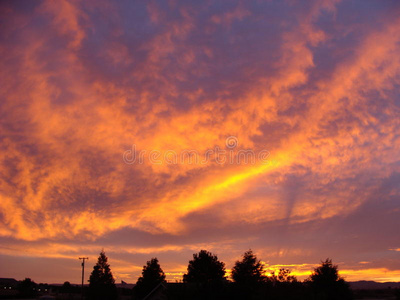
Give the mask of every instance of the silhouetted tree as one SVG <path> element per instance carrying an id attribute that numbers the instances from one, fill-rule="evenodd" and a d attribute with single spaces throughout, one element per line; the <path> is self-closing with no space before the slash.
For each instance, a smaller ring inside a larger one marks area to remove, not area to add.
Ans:
<path id="1" fill-rule="evenodd" d="M 276 284 L 284 283 L 294 283 L 298 282 L 296 276 L 292 275 L 291 276 L 291 271 L 288 269 L 281 268 L 276 276 L 275 273 L 272 273 L 272 275 L 270 279 L 272 281 Z"/>
<path id="2" fill-rule="evenodd" d="M 117 298 L 117 292 L 114 279 L 111 271 L 110 266 L 107 261 L 109 261 L 105 254 L 104 250 L 102 250 L 99 256 L 98 261 L 94 267 L 89 280 L 90 284 L 89 285 L 89 299 L 98 300 L 108 300 L 108 299 L 112 300 Z"/>
<path id="3" fill-rule="evenodd" d="M 61 288 L 61 292 L 64 293 L 71 293 L 73 288 L 69 281 L 68 281 L 64 282 L 64 283 Z"/>
<path id="4" fill-rule="evenodd" d="M 225 270 L 225 265 L 223 262 L 219 261 L 217 256 L 205 250 L 202 250 L 198 253 L 193 254 L 193 260 L 190 260 L 188 266 L 188 272 L 183 276 L 183 280 L 186 284 L 185 285 L 186 292 L 183 299 L 206 299 L 211 300 L 218 299 L 222 299 L 226 285 Z"/>
<path id="5" fill-rule="evenodd" d="M 232 270 L 232 278 L 235 283 L 248 286 L 254 286 L 260 283 L 264 282 L 265 278 L 264 273 L 264 267 L 260 260 L 258 260 L 255 254 L 250 250 L 245 252 L 241 261 L 236 261 L 236 262 Z"/>
<path id="6" fill-rule="evenodd" d="M 296 299 L 296 300 L 301 299 L 309 299 L 309 295 L 305 295 L 306 291 L 303 286 L 302 283 L 297 280 L 296 276 L 292 275 L 289 269 L 282 268 L 278 270 L 278 274 L 272 273 L 272 276 L 268 278 L 269 286 L 271 287 L 268 291 L 268 299 L 274 300 L 277 299 L 283 299 L 287 300 Z"/>
<path id="7" fill-rule="evenodd" d="M 158 284 L 165 282 L 165 274 L 161 268 L 157 258 L 152 258 L 144 267 L 143 265 L 142 276 L 138 280 L 133 290 L 135 298 L 141 299 L 151 292 Z"/>
<path id="8" fill-rule="evenodd" d="M 81 286 L 79 285 L 73 285 L 68 281 L 66 281 L 61 287 L 59 291 L 63 294 L 64 294 L 64 298 L 67 297 L 66 299 L 74 299 L 73 294 L 81 294 L 82 292 Z M 87 287 L 84 288 L 87 290 Z"/>
<path id="9" fill-rule="evenodd" d="M 205 250 L 201 250 L 198 254 L 193 254 L 193 260 L 189 260 L 188 270 L 187 274 L 184 274 L 183 278 L 184 282 L 189 283 L 211 284 L 220 283 L 224 281 L 225 277 L 225 264 L 219 261 L 217 256 Z"/>
<path id="10" fill-rule="evenodd" d="M 37 284 L 29 278 L 26 278 L 18 284 L 17 289 L 19 291 L 19 295 L 24 298 L 27 297 L 35 297 L 37 294 Z"/>
<path id="11" fill-rule="evenodd" d="M 320 266 L 314 269 L 314 271 L 311 276 L 310 274 L 309 283 L 316 299 L 328 299 L 330 300 L 339 299 L 343 300 L 348 299 L 352 299 L 352 293 L 350 289 L 348 284 L 339 275 L 338 266 L 333 264 L 331 259 L 326 259 L 324 263 L 323 261 Z"/>
<path id="12" fill-rule="evenodd" d="M 232 278 L 235 284 L 236 297 L 241 298 L 245 297 L 249 299 L 254 298 L 257 292 L 265 281 L 266 278 L 264 274 L 264 267 L 260 260 L 256 256 L 252 251 L 253 250 L 249 250 L 244 253 L 241 261 L 237 261 L 232 269 Z"/>

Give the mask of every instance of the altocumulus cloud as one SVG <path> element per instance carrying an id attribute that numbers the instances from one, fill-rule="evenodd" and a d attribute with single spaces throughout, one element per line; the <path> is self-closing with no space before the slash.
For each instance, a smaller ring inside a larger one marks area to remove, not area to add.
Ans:
<path id="1" fill-rule="evenodd" d="M 165 271 L 179 277 L 192 253 L 203 247 L 216 252 L 229 266 L 250 246 L 270 265 L 287 264 L 303 274 L 310 265 L 330 256 L 342 264 L 348 277 L 400 280 L 397 248 L 400 206 L 399 201 L 400 57 L 400 7 L 397 1 L 372 1 L 234 1 L 230 2 L 164 1 L 135 2 L 87 1 L 2 1 L 0 28 L 1 143 L 0 148 L 0 230 L 2 271 L 1 276 L 23 278 L 27 269 L 36 281 L 77 281 L 79 265 L 69 270 L 70 261 L 82 253 L 94 256 L 103 247 L 107 250 L 118 278 L 134 281 L 140 272 L 140 268 L 150 256 L 158 256 Z M 203 164 L 154 164 L 147 160 L 140 164 L 124 164 L 123 153 L 134 144 L 138 151 L 181 152 L 191 148 L 201 153 L 213 148 L 228 150 L 226 139 L 232 135 L 238 139 L 237 149 L 268 150 L 268 164 L 221 164 L 211 160 Z M 41 270 L 33 268 L 38 262 L 58 265 L 66 276 Z"/>

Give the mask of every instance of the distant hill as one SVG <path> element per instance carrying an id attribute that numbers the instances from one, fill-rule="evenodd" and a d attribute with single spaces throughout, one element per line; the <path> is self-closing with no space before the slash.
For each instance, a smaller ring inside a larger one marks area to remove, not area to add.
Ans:
<path id="1" fill-rule="evenodd" d="M 396 288 L 400 288 L 400 282 L 387 282 L 381 283 L 373 281 L 357 281 L 355 282 L 347 282 L 349 283 L 351 288 L 356 290 L 357 289 L 381 289 Z"/>

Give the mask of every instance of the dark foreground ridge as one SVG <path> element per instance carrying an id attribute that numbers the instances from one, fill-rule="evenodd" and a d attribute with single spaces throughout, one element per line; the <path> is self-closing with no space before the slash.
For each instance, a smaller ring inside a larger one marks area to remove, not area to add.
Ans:
<path id="1" fill-rule="evenodd" d="M 229 299 L 236 300 L 310 300 L 391 299 L 400 299 L 400 283 L 379 283 L 371 281 L 361 281 L 348 283 L 339 275 L 338 266 L 333 264 L 331 259 L 327 259 L 318 266 L 306 280 L 300 281 L 293 275 L 289 269 L 280 269 L 277 274 L 273 273 L 267 276 L 264 266 L 254 253 L 250 250 L 244 253 L 241 260 L 236 261 L 229 278 L 226 275 L 225 264 L 218 260 L 218 256 L 205 250 L 193 254 L 193 259 L 189 261 L 186 274 L 184 274 L 182 282 L 167 282 L 165 274 L 161 267 L 157 258 L 152 258 L 143 267 L 142 273 L 135 285 L 122 282 L 116 285 L 106 253 L 102 250 L 90 275 L 89 284 L 77 285 L 66 282 L 62 285 L 37 284 L 29 278 L 20 281 L 10 278 L 0 279 L 0 299 L 48 299 L 71 300 L 79 299 L 98 300 L 198 300 L 206 299 L 211 300 Z"/>
<path id="2" fill-rule="evenodd" d="M 20 293 L 19 286 L 22 282 L 11 278 L 0 278 L 0 299 L 43 299 L 66 300 L 81 300 L 81 284 L 70 284 L 67 282 L 63 284 L 36 284 L 36 294 L 24 295 Z M 233 291 L 229 290 L 233 287 L 233 282 L 226 282 L 226 287 L 223 291 L 225 295 L 214 294 L 221 298 L 203 298 L 202 292 L 196 286 L 191 284 L 166 282 L 155 287 L 151 293 L 144 298 L 152 300 L 160 299 L 239 299 L 237 295 L 232 295 Z M 353 299 L 384 300 L 400 299 L 400 282 L 390 282 L 380 283 L 372 281 L 358 281 L 354 282 L 348 282 L 353 294 Z M 134 299 L 132 289 L 136 284 L 124 283 L 116 283 L 117 291 L 117 299 L 124 300 L 130 300 Z M 307 299 L 302 297 L 305 295 L 292 295 L 288 298 L 288 292 L 285 292 L 281 295 L 265 295 L 265 298 L 247 297 L 242 299 Z M 88 290 L 88 284 L 84 288 L 86 294 Z M 313 298 L 309 295 L 312 299 L 322 299 L 320 298 Z"/>

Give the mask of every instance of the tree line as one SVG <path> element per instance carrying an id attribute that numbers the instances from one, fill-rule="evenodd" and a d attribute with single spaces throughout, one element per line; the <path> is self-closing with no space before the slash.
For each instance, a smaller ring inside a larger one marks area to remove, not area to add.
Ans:
<path id="1" fill-rule="evenodd" d="M 188 263 L 187 272 L 183 277 L 183 283 L 167 283 L 165 274 L 157 258 L 151 258 L 143 267 L 142 273 L 132 291 L 132 299 L 179 299 L 247 299 L 251 300 L 266 299 L 312 299 L 319 300 L 352 299 L 352 293 L 349 286 L 339 274 L 337 265 L 333 264 L 331 259 L 327 259 L 318 266 L 306 280 L 300 281 L 287 269 L 283 268 L 267 277 L 264 266 L 252 250 L 246 251 L 240 260 L 236 261 L 231 273 L 230 280 L 226 277 L 225 263 L 218 260 L 218 256 L 206 250 L 202 250 L 198 253 L 193 254 L 193 258 Z M 90 276 L 87 300 L 112 300 L 118 298 L 117 290 L 107 257 L 102 250 Z"/>

